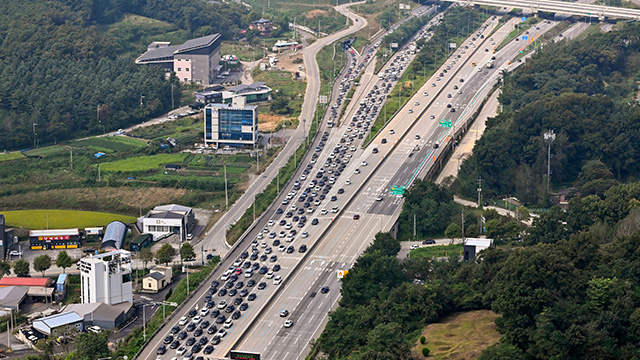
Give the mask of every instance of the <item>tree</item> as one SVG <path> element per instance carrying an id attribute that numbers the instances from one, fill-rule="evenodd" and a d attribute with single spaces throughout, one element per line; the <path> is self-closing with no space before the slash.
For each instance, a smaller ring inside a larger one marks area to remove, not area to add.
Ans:
<path id="1" fill-rule="evenodd" d="M 51 266 L 51 259 L 48 255 L 44 254 L 37 257 L 33 260 L 33 262 L 34 270 L 42 272 L 42 276 L 44 277 L 45 271 L 49 269 Z"/>
<path id="2" fill-rule="evenodd" d="M 29 275 L 30 271 L 30 263 L 23 259 L 19 259 L 14 265 L 14 269 L 13 270 L 15 275 L 18 276 L 24 276 Z"/>
<path id="3" fill-rule="evenodd" d="M 424 347 L 421 352 L 424 357 L 428 357 L 430 353 L 430 349 L 426 347 Z"/>
<path id="4" fill-rule="evenodd" d="M 70 267 L 72 265 L 72 261 L 70 257 L 67 253 L 66 251 L 61 251 L 58 255 L 56 261 L 56 266 L 62 268 L 64 273 L 66 273 L 66 268 Z"/>
<path id="5" fill-rule="evenodd" d="M 167 265 L 172 259 L 175 255 L 175 249 L 169 244 L 166 243 L 161 246 L 161 248 L 157 251 L 156 256 L 158 263 L 161 263 Z"/>
<path id="6" fill-rule="evenodd" d="M 530 213 L 527 207 L 521 206 L 516 209 L 516 216 L 520 223 L 521 222 L 524 222 L 530 219 Z"/>
<path id="7" fill-rule="evenodd" d="M 146 264 L 152 261 L 154 256 L 150 248 L 143 248 L 139 253 L 139 259 L 143 262 L 143 266 L 146 270 Z"/>
<path id="8" fill-rule="evenodd" d="M 99 334 L 91 333 L 81 333 L 75 337 L 74 346 L 77 357 L 80 360 L 91 360 L 107 356 L 109 355 L 108 342 L 108 337 L 106 331 Z"/>
<path id="9" fill-rule="evenodd" d="M 195 260 L 196 256 L 193 246 L 190 243 L 186 242 L 182 245 L 180 252 L 181 260 L 183 261 L 191 261 Z"/>
<path id="10" fill-rule="evenodd" d="M 456 238 L 461 238 L 462 236 L 462 231 L 459 225 L 455 223 L 451 223 L 446 229 L 445 232 L 445 236 L 453 241 Z"/>
<path id="11" fill-rule="evenodd" d="M 11 267 L 9 262 L 5 260 L 1 260 L 3 261 L 0 261 L 0 277 L 11 273 Z"/>

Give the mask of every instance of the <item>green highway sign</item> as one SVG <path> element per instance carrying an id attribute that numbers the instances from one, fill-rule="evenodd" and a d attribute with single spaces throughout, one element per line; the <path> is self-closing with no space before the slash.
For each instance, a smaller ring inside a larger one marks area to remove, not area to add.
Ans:
<path id="1" fill-rule="evenodd" d="M 260 360 L 260 353 L 249 352 L 245 351 L 241 351 L 231 350 L 229 354 L 230 355 L 230 359 L 235 360 Z"/>
<path id="2" fill-rule="evenodd" d="M 451 120 L 442 120 L 439 122 L 439 126 L 442 127 L 446 127 L 450 128 L 452 127 L 452 123 Z"/>
<path id="3" fill-rule="evenodd" d="M 393 195 L 404 195 L 406 188 L 405 186 L 404 186 L 395 185 L 390 187 L 390 194 Z"/>

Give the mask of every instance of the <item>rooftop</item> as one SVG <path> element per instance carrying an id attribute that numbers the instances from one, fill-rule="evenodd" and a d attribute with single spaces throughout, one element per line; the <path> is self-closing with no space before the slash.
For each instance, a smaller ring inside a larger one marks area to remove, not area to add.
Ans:
<path id="1" fill-rule="evenodd" d="M 240 92 L 246 90 L 255 90 L 270 89 L 266 84 L 265 82 L 254 82 L 256 83 L 248 84 L 241 84 L 228 89 L 232 92 Z"/>
<path id="2" fill-rule="evenodd" d="M 73 229 L 63 229 L 41 230 L 31 230 L 30 232 L 30 236 L 32 237 L 47 236 L 70 236 L 79 235 L 79 230 L 80 229 L 77 228 Z"/>
<path id="3" fill-rule="evenodd" d="M 164 42 L 162 43 L 158 42 L 151 44 L 146 52 L 141 55 L 136 59 L 136 63 L 140 63 L 164 61 L 172 61 L 174 55 L 210 46 L 217 40 L 220 38 L 220 34 L 213 34 L 211 35 L 205 36 L 188 40 L 184 43 L 180 45 L 169 45 L 169 43 Z"/>
<path id="4" fill-rule="evenodd" d="M 156 280 L 160 280 L 164 278 L 164 275 L 162 273 L 158 272 L 152 272 L 143 277 L 145 278 L 150 277 Z"/>
<path id="5" fill-rule="evenodd" d="M 193 209 L 190 207 L 188 207 L 176 204 L 169 204 L 167 205 L 163 205 L 154 207 L 153 211 L 170 211 L 187 212 L 191 212 Z"/>
<path id="6" fill-rule="evenodd" d="M 43 323 L 45 325 L 50 329 L 53 329 L 63 325 L 72 324 L 83 320 L 84 319 L 74 312 L 63 312 L 63 313 L 41 318 L 34 321 L 34 328 L 37 322 Z M 43 329 L 37 326 L 36 329 L 42 331 Z"/>
<path id="7" fill-rule="evenodd" d="M 42 287 L 49 286 L 50 282 L 50 278 L 32 277 L 5 277 L 0 278 L 0 287 L 11 286 L 40 286 Z"/>
<path id="8" fill-rule="evenodd" d="M 256 20 L 251 22 L 251 24 L 262 24 L 271 23 L 271 20 L 266 19 L 262 18 L 258 20 Z"/>

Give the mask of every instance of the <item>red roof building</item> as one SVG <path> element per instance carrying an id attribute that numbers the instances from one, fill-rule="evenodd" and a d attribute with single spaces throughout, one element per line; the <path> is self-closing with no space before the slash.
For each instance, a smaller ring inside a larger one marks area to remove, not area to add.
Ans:
<path id="1" fill-rule="evenodd" d="M 0 287 L 12 286 L 16 286 L 37 287 L 35 286 L 44 287 L 49 287 L 51 283 L 51 278 L 33 277 L 2 277 L 0 280 Z"/>

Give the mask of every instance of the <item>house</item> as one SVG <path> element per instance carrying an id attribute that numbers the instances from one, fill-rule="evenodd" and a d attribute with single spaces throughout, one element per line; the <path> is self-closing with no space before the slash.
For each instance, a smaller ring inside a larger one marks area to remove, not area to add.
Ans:
<path id="1" fill-rule="evenodd" d="M 157 266 L 152 269 L 150 273 L 143 278 L 143 290 L 156 293 L 160 291 L 170 284 L 172 280 L 172 268 L 164 266 Z"/>
<path id="2" fill-rule="evenodd" d="M 465 262 L 473 261 L 479 252 L 492 246 L 493 246 L 493 239 L 481 238 L 465 238 L 464 245 L 463 258 Z"/>
<path id="3" fill-rule="evenodd" d="M 232 100 L 234 97 L 241 96 L 245 98 L 245 103 L 248 104 L 263 102 L 267 102 L 272 100 L 272 89 L 263 82 L 254 82 L 256 83 L 245 85 L 247 84 L 241 84 L 233 87 L 229 89 L 229 93 L 226 97 L 223 91 L 223 103 L 227 104 L 232 103 Z"/>
<path id="4" fill-rule="evenodd" d="M 80 331 L 84 330 L 83 322 L 83 318 L 74 312 L 65 312 L 41 318 L 33 321 L 33 328 L 40 332 L 44 334 L 49 335 L 57 328 L 67 326 L 74 326 Z"/>
<path id="5" fill-rule="evenodd" d="M 131 241 L 130 250 L 133 251 L 138 252 L 142 250 L 142 249 L 151 245 L 153 241 L 153 236 L 150 234 L 141 234 L 135 239 Z"/>
<path id="6" fill-rule="evenodd" d="M 195 226 L 195 216 L 192 208 L 174 204 L 158 206 L 148 212 L 145 216 L 138 219 L 138 227 L 142 233 L 147 233 L 152 234 L 154 241 L 171 234 L 177 234 L 182 241 L 188 240 Z"/>
<path id="7" fill-rule="evenodd" d="M 265 36 L 270 35 L 271 32 L 275 27 L 272 21 L 267 19 L 262 18 L 257 20 L 250 22 L 249 27 L 249 29 L 254 31 L 255 32 L 260 36 Z"/>
<path id="8" fill-rule="evenodd" d="M 141 55 L 136 59 L 135 63 L 158 66 L 163 67 L 169 76 L 172 72 L 181 82 L 205 85 L 212 84 L 216 76 L 215 70 L 219 63 L 220 59 L 221 34 L 213 34 L 207 36 L 191 39 L 180 45 L 173 45 L 169 42 L 154 42 L 149 45 L 146 52 Z"/>

